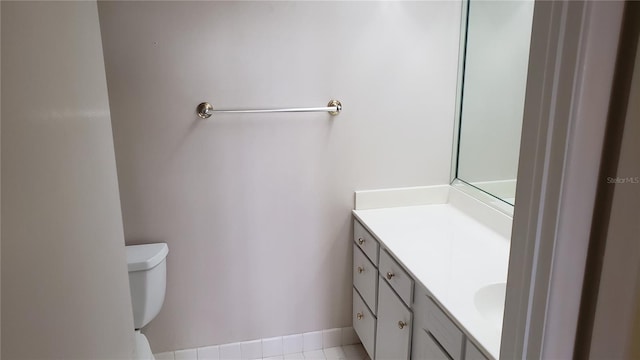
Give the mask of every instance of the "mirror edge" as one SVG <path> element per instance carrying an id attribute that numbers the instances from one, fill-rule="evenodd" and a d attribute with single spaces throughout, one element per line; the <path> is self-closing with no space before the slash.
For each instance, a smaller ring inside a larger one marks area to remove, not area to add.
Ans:
<path id="1" fill-rule="evenodd" d="M 458 72 L 456 88 L 456 95 L 454 116 L 453 139 L 452 144 L 450 176 L 450 184 L 452 184 L 457 178 L 458 157 L 459 149 L 460 127 L 460 122 L 463 92 L 464 72 L 464 68 L 466 52 L 466 43 L 468 23 L 468 14 L 469 0 L 462 0 L 460 22 L 459 48 L 458 55 Z"/>
<path id="2" fill-rule="evenodd" d="M 462 0 L 461 13 L 458 60 L 458 71 L 454 117 L 453 138 L 452 145 L 450 177 L 450 185 L 460 190 L 486 204 L 504 213 L 509 216 L 513 217 L 514 205 L 500 198 L 466 182 L 458 178 L 458 165 L 461 118 L 464 81 L 464 73 L 466 54 L 466 46 L 469 15 L 469 4 L 470 0 Z"/>

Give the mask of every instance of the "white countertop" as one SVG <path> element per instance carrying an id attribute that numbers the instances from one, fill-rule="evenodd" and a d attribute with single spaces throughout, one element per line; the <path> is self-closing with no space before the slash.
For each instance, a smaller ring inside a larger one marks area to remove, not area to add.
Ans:
<path id="1" fill-rule="evenodd" d="M 435 299 L 463 330 L 496 359 L 500 354 L 501 327 L 489 321 L 479 313 L 474 304 L 474 297 L 477 290 L 486 285 L 502 282 L 506 282 L 509 256 L 509 239 L 474 219 L 451 204 L 434 204 L 430 205 L 397 207 L 362 210 L 353 210 L 355 215 L 383 244 L 426 289 L 432 294 Z"/>

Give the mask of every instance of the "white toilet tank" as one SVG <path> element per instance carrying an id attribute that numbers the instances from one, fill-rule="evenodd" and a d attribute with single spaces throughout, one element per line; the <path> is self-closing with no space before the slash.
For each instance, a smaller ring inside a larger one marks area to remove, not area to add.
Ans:
<path id="1" fill-rule="evenodd" d="M 157 243 L 153 244 L 137 245 L 126 246 L 127 261 L 134 321 L 134 325 L 136 330 L 141 328 L 148 324 L 159 312 L 164 302 L 166 286 L 166 257 L 168 253 L 168 246 L 164 243 Z"/>

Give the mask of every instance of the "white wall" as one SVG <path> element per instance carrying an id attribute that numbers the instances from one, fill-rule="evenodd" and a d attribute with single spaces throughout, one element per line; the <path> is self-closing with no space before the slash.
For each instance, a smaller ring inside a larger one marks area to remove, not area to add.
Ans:
<path id="1" fill-rule="evenodd" d="M 133 350 L 133 325 L 129 294 L 120 206 L 97 9 L 96 2 L 2 2 L 2 104 L 2 229 L 2 359 L 56 358 L 61 359 L 105 359 L 130 358 Z"/>
<path id="2" fill-rule="evenodd" d="M 474 1 L 470 2 L 462 113 L 460 150 L 458 172 L 458 177 L 470 183 L 500 180 L 516 180 L 523 115 L 534 1 L 525 1 Z"/>
<path id="3" fill-rule="evenodd" d="M 160 315 L 145 330 L 155 352 L 347 326 L 351 323 L 351 213 L 354 190 L 448 183 L 456 83 L 460 8 L 459 2 L 100 2 L 99 7 L 126 238 L 128 244 L 163 241 L 169 243 L 167 296 Z M 196 117 L 195 106 L 204 99 L 221 108 L 324 106 L 332 97 L 343 101 L 344 112 L 334 119 L 326 114 L 220 115 L 205 121 Z"/>

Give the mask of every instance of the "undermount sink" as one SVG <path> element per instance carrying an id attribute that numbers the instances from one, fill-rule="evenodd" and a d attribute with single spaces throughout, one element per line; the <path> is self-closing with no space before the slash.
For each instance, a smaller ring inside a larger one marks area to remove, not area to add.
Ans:
<path id="1" fill-rule="evenodd" d="M 506 282 L 502 282 L 484 286 L 477 290 L 474 297 L 474 303 L 477 310 L 486 320 L 492 324 L 499 330 L 501 330 L 502 326 L 504 310 L 506 290 Z"/>

